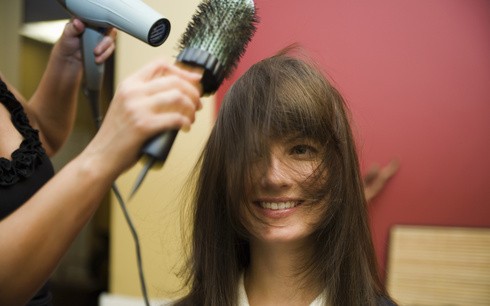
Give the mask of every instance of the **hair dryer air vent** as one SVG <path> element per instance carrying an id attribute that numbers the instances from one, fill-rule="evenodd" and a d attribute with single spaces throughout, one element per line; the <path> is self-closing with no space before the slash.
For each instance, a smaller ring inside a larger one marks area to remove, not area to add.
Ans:
<path id="1" fill-rule="evenodd" d="M 164 19 L 163 18 L 155 22 L 151 28 L 148 34 L 148 43 L 152 46 L 158 46 L 162 44 L 167 38 L 170 32 L 170 27 L 171 27 L 170 23 L 168 19 Z"/>

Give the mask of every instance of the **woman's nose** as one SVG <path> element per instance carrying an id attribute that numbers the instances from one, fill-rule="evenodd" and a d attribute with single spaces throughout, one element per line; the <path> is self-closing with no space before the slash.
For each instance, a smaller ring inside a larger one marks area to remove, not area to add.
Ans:
<path id="1" fill-rule="evenodd" d="M 262 187 L 267 188 L 280 188 L 287 187 L 291 182 L 291 178 L 290 174 L 291 170 L 290 168 L 288 172 L 288 167 L 281 158 L 273 154 L 270 158 L 269 162 L 265 165 L 262 173 L 261 182 Z"/>

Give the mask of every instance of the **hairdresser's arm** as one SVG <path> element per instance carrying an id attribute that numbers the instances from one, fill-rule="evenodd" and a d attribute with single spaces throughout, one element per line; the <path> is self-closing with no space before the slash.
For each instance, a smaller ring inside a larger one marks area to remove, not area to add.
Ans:
<path id="1" fill-rule="evenodd" d="M 78 95 L 83 71 L 81 59 L 80 36 L 86 27 L 79 19 L 72 19 L 65 27 L 61 37 L 53 47 L 47 66 L 38 87 L 33 95 L 24 106 L 32 125 L 39 130 L 42 143 L 48 154 L 52 155 L 62 146 L 72 129 L 75 118 Z M 102 63 L 111 55 L 115 47 L 114 38 L 115 30 L 111 30 L 97 46 L 94 51 L 97 62 Z"/>
<path id="2" fill-rule="evenodd" d="M 183 71 L 162 61 L 152 63 L 120 84 L 111 103 L 105 119 L 98 133 L 81 154 L 69 163 L 52 179 L 21 207 L 0 222 L 0 305 L 20 305 L 26 302 L 40 287 L 53 271 L 75 237 L 92 215 L 118 175 L 134 164 L 138 158 L 139 150 L 146 140 L 160 131 L 178 128 L 188 129 L 194 120 L 195 111 L 201 107 L 200 93 L 195 85 L 201 76 Z"/>

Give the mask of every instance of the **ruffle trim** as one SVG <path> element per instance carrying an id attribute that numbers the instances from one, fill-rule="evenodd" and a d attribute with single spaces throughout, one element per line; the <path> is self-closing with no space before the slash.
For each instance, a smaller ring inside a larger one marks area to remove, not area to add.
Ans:
<path id="1" fill-rule="evenodd" d="M 11 114 L 13 124 L 24 138 L 18 149 L 11 154 L 11 161 L 0 156 L 0 186 L 10 186 L 25 178 L 29 178 L 35 170 L 42 162 L 41 155 L 46 154 L 39 139 L 39 132 L 31 127 L 28 119 L 21 105 L 14 96 L 7 88 L 4 82 L 0 80 L 0 101 L 4 104 Z"/>

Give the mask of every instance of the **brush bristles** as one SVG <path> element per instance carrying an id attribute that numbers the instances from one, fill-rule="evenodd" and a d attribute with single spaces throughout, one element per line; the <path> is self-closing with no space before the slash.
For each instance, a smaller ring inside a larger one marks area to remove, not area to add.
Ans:
<path id="1" fill-rule="evenodd" d="M 193 17 L 180 41 L 181 54 L 178 59 L 183 59 L 182 53 L 187 53 L 191 50 L 198 51 L 201 62 L 204 53 L 211 57 L 211 62 L 217 62 L 219 67 L 219 76 L 215 76 L 218 82 L 217 86 L 235 69 L 239 61 L 256 30 L 256 24 L 258 20 L 253 0 L 206 0 L 199 5 L 196 13 Z M 187 57 L 184 62 L 197 65 L 202 65 L 202 63 L 195 63 Z M 210 70 L 215 70 L 208 67 L 203 67 Z M 207 73 L 216 73 L 211 71 Z"/>

